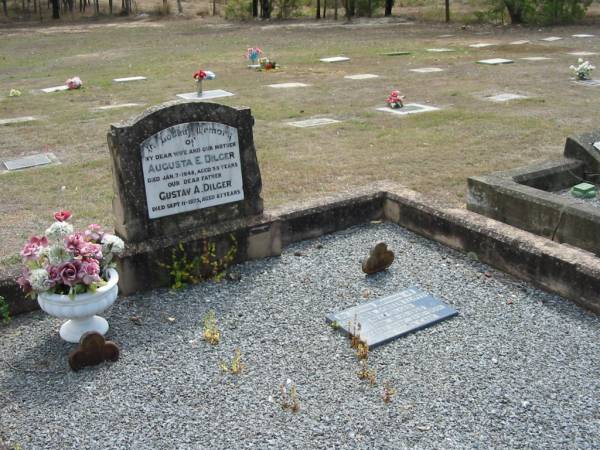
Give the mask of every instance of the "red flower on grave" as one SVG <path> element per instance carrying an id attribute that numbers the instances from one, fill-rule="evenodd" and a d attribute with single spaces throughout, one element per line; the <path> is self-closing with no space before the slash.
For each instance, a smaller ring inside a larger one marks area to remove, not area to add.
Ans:
<path id="1" fill-rule="evenodd" d="M 58 222 L 63 222 L 67 220 L 71 217 L 71 211 L 61 210 L 57 212 L 54 215 L 55 220 L 60 221 Z"/>
<path id="2" fill-rule="evenodd" d="M 194 73 L 193 78 L 196 80 L 202 80 L 206 78 L 207 76 L 206 72 L 202 70 L 198 70 L 198 71 Z"/>

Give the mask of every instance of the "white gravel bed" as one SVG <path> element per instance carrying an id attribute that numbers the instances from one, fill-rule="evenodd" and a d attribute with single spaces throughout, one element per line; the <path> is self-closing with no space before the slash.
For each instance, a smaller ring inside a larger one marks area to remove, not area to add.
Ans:
<path id="1" fill-rule="evenodd" d="M 289 247 L 281 257 L 237 265 L 242 280 L 203 284 L 180 291 L 160 290 L 119 300 L 106 316 L 111 326 L 108 337 L 120 344 L 122 352 L 120 361 L 75 373 L 68 370 L 66 357 L 72 346 L 62 342 L 56 332 L 61 322 L 39 312 L 15 318 L 9 326 L 0 328 L 0 442 L 20 444 L 23 449 L 222 449 L 247 448 L 273 449 L 530 448 L 600 448 L 600 318 L 555 295 L 550 295 L 389 223 L 356 228 Z M 367 289 L 371 298 L 388 295 L 415 284 L 458 309 L 458 316 L 375 349 L 369 357 L 370 365 L 377 370 L 377 387 L 357 378 L 357 360 L 345 337 L 325 324 L 325 314 L 364 302 Z M 398 257 L 388 272 L 366 277 L 361 273 L 359 261 L 377 240 L 385 240 Z M 289 378 L 297 385 L 301 410 L 296 414 L 280 409 L 278 387 Z M 200 340 L 203 315 L 214 307 L 223 338 L 217 347 Z M 221 373 L 219 360 L 230 359 L 239 346 L 247 370 L 239 376 Z M 388 382 L 397 392 L 390 404 L 382 402 L 382 382 Z M 140 316 L 142 325 L 132 323 L 130 316 Z"/>
<path id="2" fill-rule="evenodd" d="M 554 193 L 563 197 L 567 197 L 576 202 L 576 203 L 590 205 L 588 206 L 600 207 L 600 199 L 598 196 L 591 198 L 578 198 L 573 196 L 570 192 L 570 189 L 571 188 L 558 191 Z"/>

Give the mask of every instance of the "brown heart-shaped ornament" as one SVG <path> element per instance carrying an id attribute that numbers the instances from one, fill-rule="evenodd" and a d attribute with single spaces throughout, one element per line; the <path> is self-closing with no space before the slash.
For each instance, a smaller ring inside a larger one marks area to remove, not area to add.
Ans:
<path id="1" fill-rule="evenodd" d="M 114 342 L 105 340 L 104 336 L 96 332 L 87 332 L 81 336 L 79 346 L 69 354 L 69 364 L 72 370 L 77 371 L 85 367 L 97 365 L 105 361 L 117 361 L 120 353 L 119 348 Z"/>
<path id="2" fill-rule="evenodd" d="M 374 247 L 370 251 L 369 255 L 362 263 L 362 269 L 365 274 L 370 275 L 385 270 L 390 267 L 394 260 L 394 253 L 390 250 L 388 248 L 386 243 L 382 241 L 376 243 Z"/>

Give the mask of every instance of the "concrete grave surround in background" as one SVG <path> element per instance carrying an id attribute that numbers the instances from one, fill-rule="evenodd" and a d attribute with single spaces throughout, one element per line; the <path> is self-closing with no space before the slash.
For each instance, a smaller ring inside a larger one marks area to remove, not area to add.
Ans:
<path id="1" fill-rule="evenodd" d="M 491 59 L 481 60 L 477 61 L 477 63 L 487 65 L 495 65 L 510 64 L 514 62 L 515 61 L 501 58 L 493 58 Z"/>
<path id="2" fill-rule="evenodd" d="M 132 77 L 117 78 L 113 79 L 113 83 L 114 82 L 120 83 L 123 82 L 140 81 L 147 80 L 147 78 L 142 76 L 130 76 Z"/>
<path id="3" fill-rule="evenodd" d="M 574 83 L 577 84 L 590 87 L 595 87 L 600 86 L 600 79 L 592 79 L 588 80 L 573 80 Z"/>
<path id="4" fill-rule="evenodd" d="M 335 56 L 337 57 L 333 57 L 321 58 L 320 60 L 321 62 L 330 63 L 341 62 L 348 61 L 351 59 L 350 58 L 342 56 Z"/>
<path id="5" fill-rule="evenodd" d="M 57 86 L 46 88 L 41 89 L 42 92 L 47 93 L 51 93 L 56 92 L 69 90 L 67 85 L 60 85 L 62 86 Z"/>
<path id="6" fill-rule="evenodd" d="M 348 75 L 344 76 L 345 79 L 358 80 L 363 80 L 370 79 L 379 78 L 379 75 L 371 74 L 357 74 L 353 75 Z"/>
<path id="7" fill-rule="evenodd" d="M 519 100 L 528 98 L 529 97 L 523 95 L 510 93 L 500 93 L 502 94 L 498 94 L 491 96 L 486 97 L 486 99 L 495 102 L 504 102 L 512 100 Z"/>
<path id="8" fill-rule="evenodd" d="M 571 52 L 567 53 L 567 54 L 575 56 L 592 56 L 597 55 L 599 54 L 595 52 L 583 51 L 580 51 L 576 52 Z"/>
<path id="9" fill-rule="evenodd" d="M 143 104 L 141 103 L 124 103 L 120 104 L 117 104 L 101 106 L 92 109 L 95 111 L 101 111 L 117 109 L 134 107 L 143 106 Z"/>
<path id="10" fill-rule="evenodd" d="M 44 153 L 42 154 L 37 154 L 26 156 L 19 158 L 8 160 L 4 160 L 0 168 L 0 170 L 4 168 L 9 171 L 19 170 L 33 167 L 51 164 L 58 161 L 54 154 L 50 153 Z"/>
<path id="11" fill-rule="evenodd" d="M 510 42 L 510 45 L 521 45 L 526 44 L 531 42 L 528 40 L 516 40 L 518 41 L 514 41 Z"/>
<path id="12" fill-rule="evenodd" d="M 24 117 L 19 117 L 3 119 L 0 119 L 0 125 L 9 125 L 13 124 L 24 123 L 38 120 L 39 119 L 33 116 L 22 116 Z"/>
<path id="13" fill-rule="evenodd" d="M 550 60 L 553 58 L 547 57 L 537 56 L 533 56 L 531 57 L 527 57 L 519 58 L 522 60 L 531 61 L 535 62 L 540 61 Z"/>
<path id="14" fill-rule="evenodd" d="M 193 92 L 181 94 L 177 94 L 177 97 L 187 100 L 207 100 L 225 97 L 233 96 L 236 94 L 223 90 L 204 90 L 201 97 L 198 96 L 197 92 Z"/>
<path id="15" fill-rule="evenodd" d="M 540 39 L 541 41 L 552 42 L 553 42 L 564 39 L 562 37 L 552 36 L 553 37 L 549 37 Z"/>
<path id="16" fill-rule="evenodd" d="M 425 51 L 432 53 L 438 53 L 451 52 L 455 52 L 455 50 L 450 48 L 429 48 Z"/>
<path id="17" fill-rule="evenodd" d="M 592 34 L 591 34 L 573 34 L 572 37 L 579 38 L 591 38 L 596 36 Z"/>
<path id="18" fill-rule="evenodd" d="M 483 48 L 493 46 L 497 45 L 496 44 L 490 43 L 475 43 L 477 44 L 473 44 L 469 45 L 469 47 L 474 48 Z"/>
<path id="19" fill-rule="evenodd" d="M 378 111 L 396 114 L 401 116 L 420 113 L 440 110 L 440 108 L 432 106 L 425 105 L 414 103 L 404 104 L 404 107 L 400 108 L 393 108 L 387 107 L 377 108 Z"/>
<path id="20" fill-rule="evenodd" d="M 433 73 L 445 71 L 443 70 L 445 69 L 433 67 L 427 67 L 425 68 L 410 69 L 411 72 L 422 73 Z"/>
<path id="21" fill-rule="evenodd" d="M 310 119 L 299 121 L 289 122 L 289 125 L 300 128 L 305 128 L 339 123 L 341 121 L 337 120 L 328 118 L 316 118 L 314 119 Z"/>
<path id="22" fill-rule="evenodd" d="M 283 83 L 266 85 L 269 87 L 277 89 L 285 89 L 294 88 L 307 87 L 311 85 L 309 85 L 304 83 L 296 82 L 290 82 L 286 83 Z"/>

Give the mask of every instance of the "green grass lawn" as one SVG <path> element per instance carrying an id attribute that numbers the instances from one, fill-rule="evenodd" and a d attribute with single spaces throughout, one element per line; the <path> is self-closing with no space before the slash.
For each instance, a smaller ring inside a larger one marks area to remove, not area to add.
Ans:
<path id="1" fill-rule="evenodd" d="M 408 24 L 358 21 L 351 27 L 327 21 L 328 26 L 315 27 L 310 23 L 236 25 L 198 20 L 177 20 L 143 23 L 136 27 L 106 26 L 70 26 L 0 31 L 2 46 L 0 62 L 0 118 L 32 115 L 41 117 L 41 121 L 0 127 L 0 160 L 42 152 L 53 152 L 62 164 L 0 175 L 0 209 L 3 219 L 0 225 L 0 265 L 15 263 L 14 254 L 29 235 L 44 230 L 56 208 L 72 209 L 78 226 L 96 221 L 110 228 L 112 188 L 106 137 L 109 125 L 143 111 L 142 107 L 97 112 L 92 108 L 115 103 L 142 103 L 149 106 L 175 99 L 176 94 L 195 90 L 192 73 L 200 67 L 215 71 L 218 79 L 204 83 L 204 89 L 225 89 L 237 94 L 218 102 L 251 107 L 256 120 L 254 136 L 263 178 L 263 194 L 267 208 L 388 178 L 456 205 L 463 204 L 467 177 L 560 156 L 566 135 L 588 131 L 597 126 L 597 107 L 600 90 L 571 84 L 568 66 L 577 60 L 566 51 L 600 51 L 600 39 L 566 39 L 552 43 L 539 42 L 540 37 L 595 31 L 580 26 L 544 30 L 478 28 L 465 31 L 456 26 Z M 392 89 L 400 89 L 409 101 L 441 106 L 441 111 L 403 117 L 376 111 Z M 285 68 L 282 72 L 264 73 L 247 70 L 243 55 L 246 47 L 258 45 Z M 35 90 L 60 84 L 73 75 L 81 76 L 85 87 L 79 91 L 44 94 Z M 291 127 L 285 122 L 323 116 L 339 119 L 341 123 L 306 130 Z M 531 99 L 498 104 L 484 100 L 484 96 L 504 92 L 527 94 Z M 491 67 L 475 64 L 476 60 L 494 57 L 514 58 L 515 64 Z M 268 88 L 267 83 L 304 82 L 311 87 L 285 90 Z M 321 64 L 318 58 L 340 54 L 353 58 L 349 63 Z M 361 81 L 345 80 L 344 74 L 375 73 L 381 78 Z M 117 84 L 111 79 L 136 75 L 147 76 L 147 81 Z M 421 67 L 442 67 L 444 72 L 418 75 L 409 69 Z M 469 44 L 486 41 L 504 44 L 482 49 L 468 48 Z M 455 47 L 454 53 L 426 53 L 424 48 Z M 548 56 L 554 59 L 540 62 L 520 61 L 522 56 Z M 382 53 L 408 49 L 412 55 L 389 57 Z M 515 47 L 507 43 L 520 39 L 531 39 L 532 43 Z M 8 98 L 11 87 L 23 91 L 22 97 Z M 438 38 L 451 32 L 456 37 Z"/>

